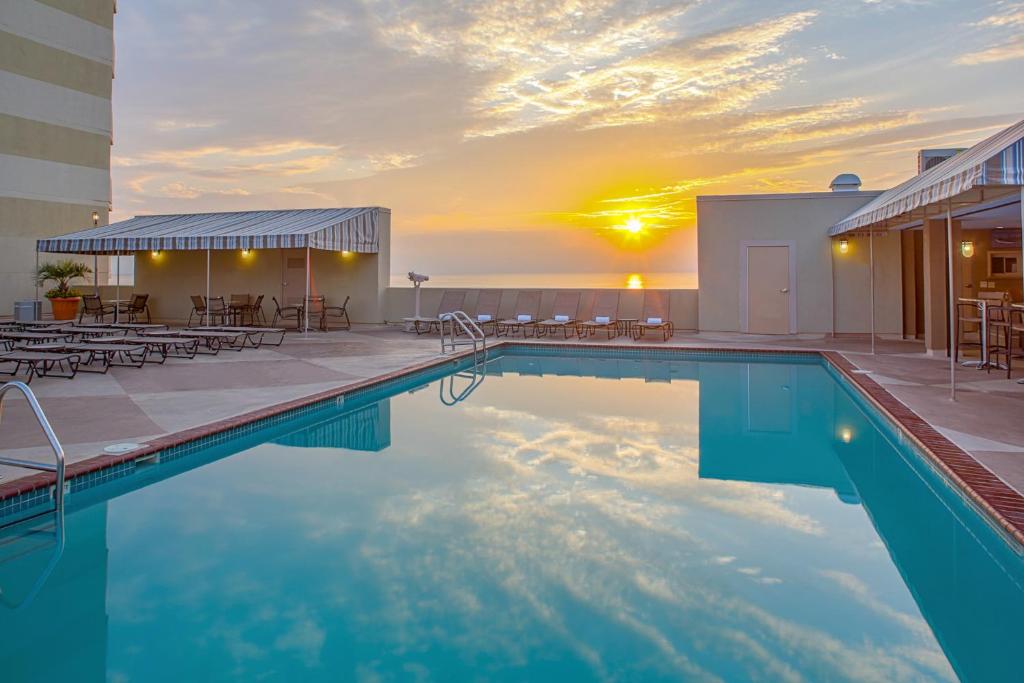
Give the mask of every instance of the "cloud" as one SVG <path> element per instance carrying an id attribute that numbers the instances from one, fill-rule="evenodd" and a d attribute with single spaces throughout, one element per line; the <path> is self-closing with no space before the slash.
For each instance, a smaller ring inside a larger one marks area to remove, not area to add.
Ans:
<path id="1" fill-rule="evenodd" d="M 961 55 L 955 60 L 955 64 L 973 66 L 1015 60 L 1024 59 L 1024 36 L 1015 36 L 1009 40 L 985 49 Z"/>
<path id="2" fill-rule="evenodd" d="M 1024 2 L 998 2 L 996 12 L 973 24 L 975 28 L 984 29 L 1006 37 L 1002 40 L 982 49 L 966 53 L 956 58 L 953 62 L 959 65 L 972 66 L 1024 59 L 1024 37 L 1020 34 L 1024 26 Z"/>

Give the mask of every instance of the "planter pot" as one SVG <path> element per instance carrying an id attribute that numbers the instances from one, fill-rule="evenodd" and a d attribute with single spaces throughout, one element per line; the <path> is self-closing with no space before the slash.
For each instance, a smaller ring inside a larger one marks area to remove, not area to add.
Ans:
<path id="1" fill-rule="evenodd" d="M 80 301 L 80 297 L 58 298 L 49 298 L 52 308 L 53 318 L 59 321 L 75 319 L 77 315 Z"/>

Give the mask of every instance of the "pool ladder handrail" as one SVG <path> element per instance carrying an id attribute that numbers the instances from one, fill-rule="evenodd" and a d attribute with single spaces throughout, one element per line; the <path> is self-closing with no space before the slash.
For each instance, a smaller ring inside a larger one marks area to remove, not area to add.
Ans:
<path id="1" fill-rule="evenodd" d="M 0 423 L 3 416 L 3 403 L 8 393 L 16 389 L 23 394 L 38 423 L 42 429 L 55 456 L 55 464 L 44 463 L 0 456 L 0 465 L 5 465 L 47 472 L 54 472 L 56 476 L 54 495 L 55 509 L 60 513 L 63 509 L 65 474 L 65 457 L 64 450 L 51 425 L 31 389 L 25 383 L 18 381 L 9 381 L 0 386 Z"/>
<path id="2" fill-rule="evenodd" d="M 459 346 L 473 346 L 474 367 L 486 362 L 487 350 L 486 336 L 478 325 L 462 310 L 443 314 L 439 316 L 441 323 L 441 354 L 457 352 Z M 459 329 L 469 339 L 463 340 L 458 338 Z"/>

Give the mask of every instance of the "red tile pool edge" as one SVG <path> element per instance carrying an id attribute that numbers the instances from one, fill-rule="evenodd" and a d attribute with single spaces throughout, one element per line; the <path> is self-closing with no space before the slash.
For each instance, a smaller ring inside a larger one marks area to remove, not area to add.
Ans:
<path id="1" fill-rule="evenodd" d="M 875 407 L 896 423 L 954 484 L 1020 545 L 1024 547 L 1024 496 L 1004 482 L 967 452 L 957 446 L 866 374 L 856 372 L 857 366 L 840 353 L 832 351 L 818 351 L 820 355 L 862 392 Z"/>
<path id="2" fill-rule="evenodd" d="M 1009 486 L 967 453 L 940 434 L 928 423 L 867 375 L 855 372 L 856 366 L 839 352 L 803 349 L 692 347 L 670 347 L 654 343 L 630 346 L 602 343 L 569 343 L 502 340 L 490 348 L 530 347 L 575 349 L 658 350 L 662 352 L 785 355 L 822 357 L 863 393 L 876 407 L 904 430 L 921 450 L 973 501 L 1018 543 L 1024 546 L 1024 496 Z M 415 372 L 454 362 L 473 353 L 469 350 L 457 354 L 415 364 L 378 376 L 308 396 L 242 414 L 234 417 L 166 435 L 150 441 L 144 447 L 126 454 L 101 454 L 69 464 L 66 469 L 66 480 L 126 462 L 140 459 L 157 452 L 252 422 L 382 383 Z M 0 484 L 0 500 L 53 485 L 56 477 L 48 473 L 40 473 Z"/>

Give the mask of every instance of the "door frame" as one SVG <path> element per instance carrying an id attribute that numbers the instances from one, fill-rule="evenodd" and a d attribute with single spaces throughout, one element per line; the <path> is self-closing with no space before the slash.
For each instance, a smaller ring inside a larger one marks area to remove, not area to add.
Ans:
<path id="1" fill-rule="evenodd" d="M 740 325 L 742 333 L 749 333 L 749 307 L 748 294 L 749 290 L 748 273 L 749 266 L 748 251 L 750 247 L 788 247 L 789 277 L 789 334 L 797 334 L 797 299 L 796 276 L 796 242 L 783 240 L 751 240 L 740 242 Z"/>

